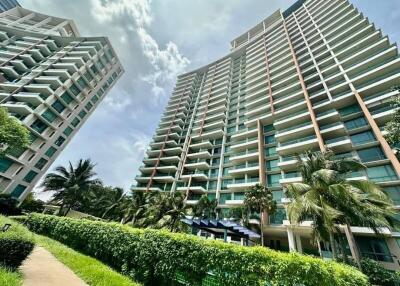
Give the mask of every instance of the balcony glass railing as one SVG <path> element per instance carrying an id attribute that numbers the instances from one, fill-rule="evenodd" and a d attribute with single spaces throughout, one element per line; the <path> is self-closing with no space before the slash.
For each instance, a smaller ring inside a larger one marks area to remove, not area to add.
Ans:
<path id="1" fill-rule="evenodd" d="M 290 118 L 291 118 L 300 114 L 302 114 L 308 112 L 308 110 L 307 109 L 303 109 L 299 111 L 294 113 L 289 114 L 285 116 L 281 117 L 278 120 L 277 118 L 277 123 L 278 123 L 283 120 Z"/>
<path id="2" fill-rule="evenodd" d="M 360 89 L 373 84 L 384 79 L 397 74 L 400 74 L 400 70 L 396 70 L 389 73 L 379 77 L 377 77 L 371 80 L 366 82 L 363 84 L 357 86 L 357 87 L 355 88 Z"/>
<path id="3" fill-rule="evenodd" d="M 374 115 L 387 111 L 391 110 L 395 110 L 394 109 L 391 105 L 388 105 L 384 106 L 371 110 L 371 114 Z"/>
<path id="4" fill-rule="evenodd" d="M 336 122 L 329 124 L 321 126 L 320 125 L 320 130 L 324 130 L 328 129 L 332 127 L 338 126 L 342 126 L 343 124 L 340 122 Z"/>
<path id="5" fill-rule="evenodd" d="M 235 141 L 231 144 L 233 145 L 237 145 L 250 142 L 255 141 L 253 140 L 258 140 L 258 137 L 256 136 L 254 137 L 248 138 L 244 140 L 239 141 Z"/>
<path id="6" fill-rule="evenodd" d="M 278 144 L 279 147 L 282 147 L 294 144 L 299 143 L 310 140 L 315 139 L 316 139 L 316 135 L 311 135 L 306 137 L 305 137 L 289 141 L 281 143 Z"/>
<path id="7" fill-rule="evenodd" d="M 321 117 L 328 114 L 336 112 L 336 110 L 334 109 L 330 109 L 328 110 L 317 114 L 317 120 L 320 116 Z"/>
<path id="8" fill-rule="evenodd" d="M 232 157 L 236 157 L 244 155 L 248 155 L 257 153 L 258 151 L 258 149 L 251 149 L 253 150 L 248 150 L 240 152 L 237 152 L 232 155 Z"/>
<path id="9" fill-rule="evenodd" d="M 277 131 L 277 134 L 281 134 L 288 131 L 297 129 L 298 128 L 305 126 L 311 125 L 312 123 L 308 121 L 294 126 L 293 126 Z"/>
<path id="10" fill-rule="evenodd" d="M 254 162 L 252 163 L 243 164 L 237 165 L 231 170 L 241 170 L 246 168 L 257 167 L 259 166 L 258 162 Z"/>
<path id="11" fill-rule="evenodd" d="M 344 136 L 340 136 L 342 137 L 338 137 L 331 139 L 325 140 L 326 145 L 327 144 L 331 144 L 334 143 L 348 139 L 348 137 Z"/>

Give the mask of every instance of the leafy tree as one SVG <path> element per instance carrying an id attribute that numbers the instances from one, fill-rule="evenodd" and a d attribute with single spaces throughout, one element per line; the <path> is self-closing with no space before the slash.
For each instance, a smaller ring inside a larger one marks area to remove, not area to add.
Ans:
<path id="1" fill-rule="evenodd" d="M 247 190 L 245 194 L 244 205 L 248 208 L 250 212 L 258 212 L 260 215 L 260 223 L 261 241 L 261 245 L 264 246 L 264 238 L 263 231 L 264 223 L 263 215 L 264 213 L 268 216 L 272 214 L 276 211 L 276 201 L 273 200 L 273 196 L 272 191 L 265 186 L 258 184 Z"/>
<path id="2" fill-rule="evenodd" d="M 5 155 L 5 149 L 11 150 L 23 148 L 28 146 L 30 142 L 29 139 L 29 131 L 21 124 L 20 124 L 18 120 L 8 115 L 6 109 L 0 107 L 0 157 Z"/>
<path id="3" fill-rule="evenodd" d="M 9 194 L 0 194 L 0 214 L 7 215 L 20 215 L 21 213 L 20 207 L 19 209 L 18 207 L 18 200 L 14 198 Z"/>
<path id="4" fill-rule="evenodd" d="M 387 132 L 386 139 L 391 146 L 396 149 L 396 155 L 399 160 L 400 158 L 400 105 L 400 96 L 397 96 L 392 99 L 391 105 L 392 103 L 393 108 L 397 108 L 391 120 L 386 124 L 385 129 Z M 398 86 L 393 88 L 393 90 L 395 90 L 400 91 L 400 86 Z"/>
<path id="5" fill-rule="evenodd" d="M 23 202 L 20 207 L 23 211 L 28 212 L 35 212 L 39 213 L 43 212 L 45 203 L 41 200 L 35 199 L 34 193 L 29 193 Z"/>
<path id="6" fill-rule="evenodd" d="M 54 172 L 46 175 L 42 184 L 44 191 L 50 191 L 55 192 L 51 201 L 60 205 L 60 215 L 66 215 L 70 209 L 78 209 L 82 204 L 90 189 L 90 186 L 102 183 L 99 179 L 95 178 L 96 174 L 94 171 L 94 165 L 89 158 L 85 160 L 80 159 L 75 168 L 70 161 L 68 167 L 60 166 L 56 167 Z"/>

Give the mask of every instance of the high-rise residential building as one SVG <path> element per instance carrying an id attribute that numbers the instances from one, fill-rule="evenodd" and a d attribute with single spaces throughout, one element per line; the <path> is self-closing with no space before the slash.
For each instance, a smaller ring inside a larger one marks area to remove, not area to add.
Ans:
<path id="1" fill-rule="evenodd" d="M 20 6 L 20 4 L 15 0 L 0 0 L 0 12 L 3 12 L 12 9 L 12 8 Z"/>
<path id="2" fill-rule="evenodd" d="M 22 201 L 79 129 L 84 123 L 123 73 L 123 69 L 108 39 L 104 37 L 81 37 L 73 21 L 34 12 L 20 7 L 16 7 L 0 14 L 0 105 L 8 110 L 9 114 L 16 118 L 29 129 L 31 142 L 30 147 L 10 151 L 5 158 L 0 158 L 0 192 L 8 193 Z"/>
<path id="3" fill-rule="evenodd" d="M 283 190 L 287 184 L 302 181 L 294 156 L 307 150 L 322 151 L 330 148 L 338 158 L 357 158 L 367 166 L 367 171 L 349 174 L 349 179 L 369 179 L 380 185 L 400 207 L 400 165 L 393 151 L 384 138 L 384 126 L 394 112 L 389 100 L 400 92 L 392 88 L 400 85 L 400 62 L 397 46 L 347 0 L 307 0 L 297 2 L 283 13 L 279 10 L 231 42 L 231 51 L 224 57 L 210 64 L 180 76 L 145 157 L 133 190 L 146 191 L 184 192 L 188 194 L 187 204 L 195 204 L 202 194 L 217 199 L 221 217 L 229 217 L 228 209 L 242 205 L 246 188 L 258 183 L 264 184 L 272 190 L 279 207 L 277 212 L 269 218 L 269 224 L 264 228 L 266 245 L 271 248 L 309 253 L 318 253 L 316 248 L 310 244 L 310 223 L 294 227 L 288 223 L 285 208 L 286 199 Z M 394 269 L 399 265 L 395 257 L 400 257 L 398 233 L 387 231 L 384 238 L 375 236 L 370 229 L 352 227 L 362 255 L 382 262 L 386 267 Z"/>

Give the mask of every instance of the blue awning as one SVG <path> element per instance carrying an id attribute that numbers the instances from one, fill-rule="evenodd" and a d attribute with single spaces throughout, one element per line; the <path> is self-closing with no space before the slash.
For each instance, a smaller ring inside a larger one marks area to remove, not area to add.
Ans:
<path id="1" fill-rule="evenodd" d="M 200 229 L 210 233 L 223 235 L 226 229 L 228 235 L 231 236 L 250 239 L 253 238 L 260 238 L 260 235 L 241 225 L 235 222 L 227 220 L 220 220 L 210 219 L 212 220 L 204 219 L 196 219 L 186 218 L 181 220 L 184 223 L 194 228 Z"/>

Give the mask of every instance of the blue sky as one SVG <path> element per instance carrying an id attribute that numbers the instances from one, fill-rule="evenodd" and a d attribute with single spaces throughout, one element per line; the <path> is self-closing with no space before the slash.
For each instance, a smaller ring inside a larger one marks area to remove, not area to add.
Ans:
<path id="1" fill-rule="evenodd" d="M 228 52 L 230 41 L 278 9 L 285 9 L 296 1 L 290 0 L 168 0 L 20 0 L 21 6 L 45 14 L 74 19 L 82 36 L 108 36 L 125 68 L 125 74 L 57 159 L 50 170 L 69 161 L 75 162 L 80 158 L 90 158 L 97 164 L 96 171 L 105 184 L 128 188 L 133 182 L 148 144 L 160 118 L 178 74 L 197 68 L 223 56 Z M 373 1 L 367 0 L 352 0 L 351 2 L 390 37 L 391 42 L 399 42 L 400 0 Z"/>

